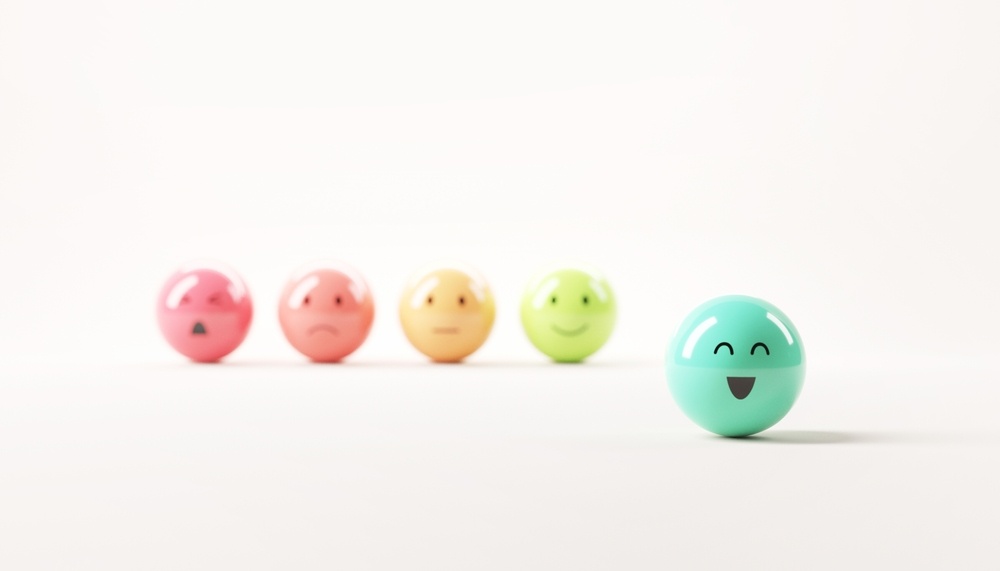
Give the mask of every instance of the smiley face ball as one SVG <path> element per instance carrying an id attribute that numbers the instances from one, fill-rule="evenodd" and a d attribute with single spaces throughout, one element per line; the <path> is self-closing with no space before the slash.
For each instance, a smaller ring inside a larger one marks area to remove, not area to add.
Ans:
<path id="1" fill-rule="evenodd" d="M 601 348 L 611 335 L 616 319 L 616 303 L 613 291 L 606 279 L 594 270 L 570 267 L 545 272 L 533 279 L 524 292 L 521 304 L 521 320 L 527 337 L 537 349 L 557 362 L 580 362 Z"/>
<path id="2" fill-rule="evenodd" d="M 682 323 L 668 348 L 666 371 L 670 391 L 682 411 L 698 425 L 719 435 L 733 437 L 749 436 L 771 427 L 788 413 L 801 390 L 805 372 L 805 355 L 799 334 L 789 318 L 775 306 L 763 300 L 745 296 L 725 296 L 708 301 L 692 311 Z"/>
<path id="3" fill-rule="evenodd" d="M 279 300 L 279 321 L 285 337 L 294 348 L 315 362 L 338 362 L 358 349 L 365 341 L 371 329 L 374 317 L 374 300 L 368 284 L 358 272 L 345 264 L 333 263 L 319 263 L 304 268 L 294 273 L 287 283 Z"/>
<path id="4" fill-rule="evenodd" d="M 236 349 L 245 338 L 249 330 L 253 313 L 251 297 L 245 283 L 234 271 L 219 264 L 196 264 L 183 267 L 168 278 L 162 289 L 157 302 L 157 318 L 159 327 L 164 337 L 175 350 L 196 362 L 216 362 Z"/>
<path id="5" fill-rule="evenodd" d="M 495 305 L 493 295 L 486 281 L 474 270 L 449 267 L 442 267 L 417 275 L 407 285 L 400 300 L 399 315 L 405 335 L 414 347 L 436 362 L 459 362 L 477 350 L 488 339 L 495 317 Z"/>

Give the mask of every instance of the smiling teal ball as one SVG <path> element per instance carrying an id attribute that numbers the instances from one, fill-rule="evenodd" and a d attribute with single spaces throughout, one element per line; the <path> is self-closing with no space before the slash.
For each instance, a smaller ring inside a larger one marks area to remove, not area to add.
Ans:
<path id="1" fill-rule="evenodd" d="M 771 427 L 788 413 L 801 390 L 805 373 L 805 356 L 799 334 L 789 318 L 774 305 L 763 300 L 745 296 L 725 296 L 708 301 L 693 310 L 682 323 L 668 349 L 666 370 L 670 391 L 683 412 L 700 426 L 719 435 L 733 437 L 749 436 Z"/>
<path id="2" fill-rule="evenodd" d="M 577 267 L 565 267 L 541 274 L 531 281 L 523 294 L 521 306 L 522 324 L 529 339 L 536 348 L 557 362 L 580 362 L 601 348 L 611 335 L 616 319 L 616 303 L 613 291 L 606 279 L 596 271 Z"/>

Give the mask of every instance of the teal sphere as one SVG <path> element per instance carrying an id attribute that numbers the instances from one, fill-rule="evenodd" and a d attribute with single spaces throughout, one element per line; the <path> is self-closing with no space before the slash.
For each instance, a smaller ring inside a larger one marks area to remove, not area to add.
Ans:
<path id="1" fill-rule="evenodd" d="M 666 370 L 669 388 L 675 400 L 684 413 L 702 428 L 723 436 L 736 437 L 752 435 L 773 426 L 789 412 L 801 390 L 805 373 L 805 355 L 798 332 L 788 317 L 773 304 L 753 297 L 733 295 L 712 299 L 693 310 L 681 324 L 668 349 Z"/>

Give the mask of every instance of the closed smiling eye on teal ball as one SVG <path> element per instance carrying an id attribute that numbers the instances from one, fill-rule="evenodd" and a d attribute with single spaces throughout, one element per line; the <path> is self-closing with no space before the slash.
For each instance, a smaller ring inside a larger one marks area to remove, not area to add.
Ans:
<path id="1" fill-rule="evenodd" d="M 670 391 L 683 412 L 703 428 L 724 436 L 747 436 L 773 426 L 791 409 L 801 389 L 805 371 L 804 352 L 799 334 L 789 318 L 774 305 L 763 300 L 746 296 L 726 296 L 711 300 L 697 307 L 681 324 L 668 349 L 666 369 Z"/>
<path id="2" fill-rule="evenodd" d="M 800 365 L 803 361 L 802 345 L 794 325 L 779 309 L 766 301 L 744 296 L 725 296 L 701 305 L 684 320 L 670 347 L 670 358 L 674 364 L 685 366 L 717 367 L 721 366 L 742 367 L 784 367 Z"/>

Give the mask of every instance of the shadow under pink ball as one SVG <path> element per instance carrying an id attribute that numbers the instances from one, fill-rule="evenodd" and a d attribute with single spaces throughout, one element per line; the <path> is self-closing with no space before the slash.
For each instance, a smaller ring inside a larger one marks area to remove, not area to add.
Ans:
<path id="1" fill-rule="evenodd" d="M 279 302 L 279 318 L 283 332 L 292 346 L 315 362 L 338 362 L 361 346 L 369 334 L 374 316 L 374 302 L 370 289 L 360 274 L 346 266 L 338 265 L 322 265 L 298 272 L 287 284 Z"/>
<path id="2" fill-rule="evenodd" d="M 216 362 L 236 349 L 246 337 L 252 320 L 252 303 L 247 287 L 241 278 L 230 270 L 205 266 L 184 267 L 169 278 L 161 291 L 157 305 L 158 324 L 163 335 L 171 346 L 180 353 L 197 362 Z"/>

